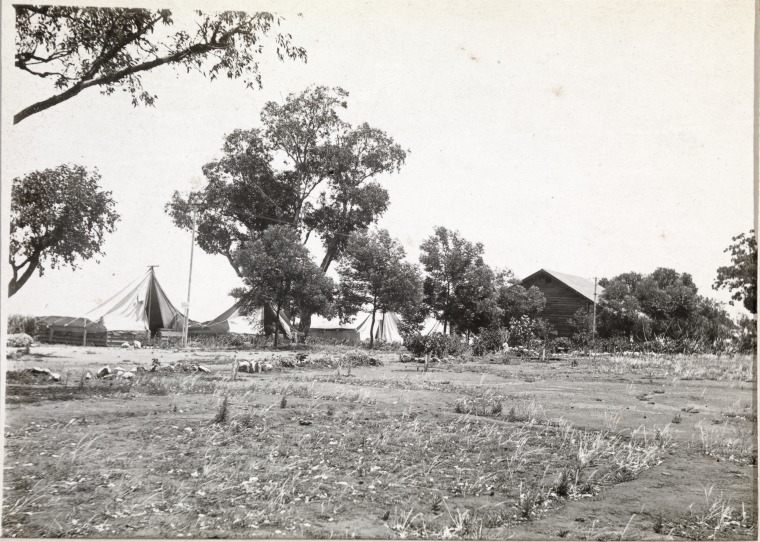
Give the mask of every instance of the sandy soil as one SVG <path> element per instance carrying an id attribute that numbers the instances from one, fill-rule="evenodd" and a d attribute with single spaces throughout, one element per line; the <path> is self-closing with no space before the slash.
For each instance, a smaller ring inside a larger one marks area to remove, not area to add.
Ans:
<path id="1" fill-rule="evenodd" d="M 6 419 L 3 533 L 8 536 L 166 536 L 178 533 L 196 537 L 465 537 L 533 539 L 636 539 L 695 538 L 754 539 L 757 531 L 757 465 L 755 385 L 749 360 L 563 360 L 544 363 L 515 360 L 443 365 L 426 374 L 415 364 L 400 363 L 395 353 L 379 353 L 383 367 L 354 367 L 351 376 L 338 376 L 332 367 L 310 365 L 230 379 L 234 352 L 131 350 L 67 347 L 34 347 L 31 355 L 7 363 L 9 372 L 40 365 L 65 375 L 59 383 L 9 381 Z M 209 366 L 212 375 L 184 374 L 145 378 L 133 383 L 79 384 L 82 371 L 106 366 L 149 367 L 155 357 L 164 365 L 187 363 Z M 568 496 L 557 496 L 552 485 L 563 470 L 580 473 Z M 608 443 L 586 464 L 578 459 L 594 435 Z M 244 352 L 237 359 L 293 359 L 293 352 Z M 339 485 L 292 474 L 319 468 Z M 634 451 L 648 456 L 646 468 L 622 467 Z M 229 399 L 229 420 L 213 425 L 224 396 Z M 378 481 L 372 484 L 363 462 L 376 463 Z M 525 494 L 540 496 L 532 508 L 526 508 Z M 597 484 L 586 492 L 580 490 L 583 479 Z M 62 464 L 68 446 L 74 459 Z M 251 491 L 253 480 L 266 486 Z M 226 505 L 220 495 L 232 495 Z"/>

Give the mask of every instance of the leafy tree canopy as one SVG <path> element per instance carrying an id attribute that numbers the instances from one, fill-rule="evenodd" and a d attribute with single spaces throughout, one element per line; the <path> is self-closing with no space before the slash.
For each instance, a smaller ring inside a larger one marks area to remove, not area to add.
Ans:
<path id="1" fill-rule="evenodd" d="M 598 332 L 601 337 L 626 336 L 638 340 L 650 340 L 657 336 L 663 336 L 675 339 L 689 337 L 715 341 L 725 336 L 733 327 L 731 320 L 719 304 L 700 295 L 691 275 L 666 268 L 658 268 L 651 274 L 626 273 L 600 282 L 606 288 L 599 303 L 602 309 L 598 315 Z"/>
<path id="2" fill-rule="evenodd" d="M 385 229 L 372 232 L 357 232 L 351 235 L 343 257 L 338 268 L 340 279 L 340 292 L 339 311 L 343 322 L 361 310 L 366 310 L 371 314 L 370 346 L 374 346 L 374 327 L 376 312 L 399 312 L 403 314 L 419 305 L 422 299 L 422 282 L 419 270 L 416 266 L 404 261 L 405 252 L 399 242 L 391 237 Z"/>
<path id="3" fill-rule="evenodd" d="M 125 8 L 16 5 L 16 42 L 15 67 L 35 76 L 51 80 L 55 88 L 61 92 L 25 108 L 14 116 L 14 123 L 72 98 L 87 88 L 96 87 L 107 96 L 119 89 L 129 94 L 134 105 L 153 105 L 157 97 L 142 87 L 142 74 L 164 64 L 199 72 L 212 80 L 221 77 L 243 80 L 247 87 L 261 86 L 258 57 L 265 51 L 264 41 L 281 22 L 281 18 L 266 12 L 250 13 L 229 11 L 218 13 L 196 12 L 192 23 L 183 28 L 176 25 L 171 11 Z M 306 60 L 306 51 L 292 44 L 290 34 L 278 32 L 270 37 L 277 55 L 282 60 L 286 58 Z"/>
<path id="4" fill-rule="evenodd" d="M 757 240 L 754 229 L 747 234 L 741 234 L 732 238 L 733 243 L 724 251 L 731 254 L 732 265 L 720 267 L 717 271 L 717 277 L 713 286 L 714 289 L 725 288 L 732 292 L 732 301 L 741 301 L 746 309 L 753 314 L 757 314 L 757 267 L 758 261 Z"/>
<path id="5" fill-rule="evenodd" d="M 484 265 L 482 257 L 485 247 L 480 243 L 473 243 L 465 239 L 456 231 L 451 231 L 444 227 L 436 227 L 434 234 L 425 240 L 420 247 L 420 261 L 426 274 L 424 282 L 424 302 L 431 312 L 444 323 L 444 334 L 455 318 L 455 297 L 457 288 L 466 282 L 473 268 Z"/>
<path id="6" fill-rule="evenodd" d="M 463 280 L 455 286 L 451 314 L 451 321 L 452 327 L 467 335 L 477 333 L 482 329 L 498 325 L 503 315 L 503 310 L 498 303 L 497 284 L 497 274 L 480 259 L 476 259 L 466 271 Z"/>
<path id="7" fill-rule="evenodd" d="M 538 315 L 545 307 L 546 301 L 545 297 L 538 287 L 532 286 L 528 289 L 519 284 L 512 284 L 502 281 L 497 290 L 497 303 L 502 312 L 501 317 L 503 326 L 508 327 L 513 319 L 519 320 L 522 316 L 527 316 L 532 319 L 536 319 Z"/>
<path id="8" fill-rule="evenodd" d="M 241 271 L 244 287 L 234 289 L 230 294 L 240 301 L 242 314 L 251 314 L 264 305 L 275 307 L 278 317 L 284 309 L 291 313 L 305 307 L 314 313 L 330 316 L 335 286 L 332 280 L 323 273 L 313 261 L 308 251 L 300 242 L 297 232 L 291 227 L 283 225 L 275 225 L 264 232 L 256 241 L 248 242 L 238 251 L 236 264 Z M 277 345 L 279 326 L 275 326 L 275 346 Z"/>
<path id="9" fill-rule="evenodd" d="M 225 255 L 238 273 L 235 254 L 243 243 L 256 240 L 266 229 L 276 224 L 288 224 L 295 228 L 304 244 L 314 234 L 320 238 L 325 250 L 320 267 L 325 272 L 345 248 L 351 233 L 364 230 L 386 211 L 389 202 L 388 193 L 375 179 L 379 175 L 399 170 L 407 153 L 382 131 L 365 124 L 355 127 L 340 119 L 338 111 L 347 107 L 347 92 L 339 88 L 311 87 L 301 93 L 288 96 L 284 104 L 268 102 L 261 113 L 262 128 L 235 131 L 224 138 L 223 157 L 204 166 L 203 171 L 208 183 L 202 190 L 188 194 L 175 193 L 165 208 L 178 227 L 189 228 L 191 224 L 190 200 L 201 201 L 198 222 L 198 242 L 203 251 Z"/>
<path id="10" fill-rule="evenodd" d="M 55 168 L 39 171 L 14 179 L 11 191 L 11 211 L 9 260 L 13 273 L 9 285 L 8 296 L 12 296 L 22 287 L 36 270 L 43 276 L 46 265 L 53 269 L 67 265 L 76 268 L 79 260 L 86 260 L 102 254 L 102 244 L 107 233 L 112 233 L 119 218 L 110 192 L 99 190 L 100 174 L 95 170 L 90 172 L 80 165 L 61 165 Z"/>

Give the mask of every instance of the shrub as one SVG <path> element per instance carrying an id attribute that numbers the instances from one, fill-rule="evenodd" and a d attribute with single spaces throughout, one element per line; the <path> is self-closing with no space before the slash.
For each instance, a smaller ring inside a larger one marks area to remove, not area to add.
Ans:
<path id="1" fill-rule="evenodd" d="M 7 346 L 12 347 L 28 347 L 32 345 L 33 341 L 32 337 L 25 333 L 19 333 L 15 334 L 8 335 L 7 340 Z"/>
<path id="2" fill-rule="evenodd" d="M 440 358 L 448 356 L 459 356 L 469 352 L 469 346 L 458 337 L 439 333 L 435 333 L 425 336 L 418 333 L 410 335 L 404 338 L 404 345 L 410 353 L 417 357 L 421 357 L 427 354 Z"/>
<path id="3" fill-rule="evenodd" d="M 39 332 L 38 319 L 34 317 L 24 315 L 14 314 L 8 316 L 7 327 L 7 334 L 26 334 L 35 337 Z"/>
<path id="4" fill-rule="evenodd" d="M 573 344 L 570 338 L 564 337 L 558 337 L 552 341 L 551 345 L 552 351 L 560 353 L 567 352 L 571 351 L 573 348 Z"/>
<path id="5" fill-rule="evenodd" d="M 757 322 L 755 319 L 744 316 L 739 321 L 740 331 L 735 339 L 736 347 L 742 353 L 754 354 L 757 350 Z"/>
<path id="6" fill-rule="evenodd" d="M 382 362 L 378 359 L 371 356 L 365 352 L 361 351 L 352 351 L 345 354 L 344 357 L 345 361 L 349 362 L 351 366 L 357 367 L 360 366 L 377 366 L 382 365 Z"/>
<path id="7" fill-rule="evenodd" d="M 477 356 L 482 356 L 491 353 L 501 351 L 509 336 L 509 331 L 504 328 L 490 328 L 481 331 L 480 335 L 476 339 L 473 345 L 473 354 Z"/>
<path id="8" fill-rule="evenodd" d="M 199 346 L 211 349 L 225 349 L 230 348 L 246 350 L 267 348 L 267 346 L 271 346 L 272 340 L 268 340 L 264 335 L 251 335 L 232 333 L 223 334 L 206 336 L 198 335 L 192 337 L 192 342 Z"/>

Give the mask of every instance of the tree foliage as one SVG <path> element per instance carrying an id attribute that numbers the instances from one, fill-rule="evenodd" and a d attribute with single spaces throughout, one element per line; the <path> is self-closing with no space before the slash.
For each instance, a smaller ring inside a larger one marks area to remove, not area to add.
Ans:
<path id="1" fill-rule="evenodd" d="M 370 313 L 371 320 L 370 333 L 370 347 L 374 346 L 374 327 L 377 312 L 404 312 L 406 308 L 418 306 L 422 299 L 422 282 L 418 268 L 404 260 L 405 252 L 399 242 L 391 238 L 386 229 L 373 232 L 354 233 L 349 240 L 343 257 L 338 268 L 340 279 L 340 292 L 339 311 L 343 322 L 363 309 Z"/>
<path id="2" fill-rule="evenodd" d="M 547 303 L 544 295 L 538 287 L 532 286 L 527 289 L 518 283 L 512 283 L 512 281 L 502 278 L 499 282 L 497 292 L 497 303 L 501 310 L 502 325 L 508 327 L 510 322 L 514 319 L 518 320 L 525 315 L 534 320 L 539 315 Z"/>
<path id="3" fill-rule="evenodd" d="M 240 301 L 242 314 L 252 314 L 262 306 L 269 305 L 274 308 L 278 318 L 284 309 L 291 314 L 304 307 L 317 314 L 330 315 L 335 287 L 333 281 L 323 273 L 313 261 L 307 249 L 301 244 L 297 233 L 293 228 L 282 225 L 276 225 L 264 232 L 258 240 L 246 243 L 237 254 L 236 264 L 240 269 L 245 287 L 235 289 L 230 293 Z M 277 346 L 279 325 L 275 329 L 275 346 Z"/>
<path id="4" fill-rule="evenodd" d="M 67 164 L 33 173 L 14 179 L 11 191 L 11 208 L 9 261 L 13 274 L 8 287 L 9 297 L 15 294 L 28 280 L 36 269 L 42 276 L 47 266 L 53 269 L 66 265 L 76 268 L 80 260 L 86 260 L 103 254 L 102 247 L 106 234 L 112 233 L 119 218 L 110 192 L 100 190 L 99 183 L 101 177 L 97 170 L 89 171 L 84 166 Z"/>
<path id="5" fill-rule="evenodd" d="M 724 251 L 731 254 L 732 265 L 718 268 L 717 275 L 713 288 L 716 289 L 725 288 L 732 292 L 732 301 L 741 301 L 745 308 L 752 314 L 757 314 L 757 267 L 758 261 L 757 240 L 754 229 L 747 234 L 741 234 L 732 238 L 733 243 Z"/>
<path id="6" fill-rule="evenodd" d="M 623 336 L 639 341 L 648 341 L 660 336 L 672 339 L 695 338 L 709 342 L 719 341 L 730 336 L 733 324 L 723 308 L 717 303 L 700 295 L 691 275 L 666 268 L 658 268 L 651 274 L 626 273 L 610 279 L 601 279 L 600 284 L 606 288 L 600 300 L 601 309 L 598 315 L 597 328 L 600 338 Z"/>
<path id="7" fill-rule="evenodd" d="M 386 211 L 389 201 L 387 190 L 373 179 L 382 174 L 398 171 L 407 153 L 382 131 L 365 124 L 355 127 L 340 119 L 338 111 L 347 107 L 347 92 L 339 88 L 311 87 L 301 93 L 289 95 L 283 104 L 268 102 L 261 112 L 262 128 L 235 131 L 224 138 L 223 157 L 204 166 L 203 171 L 208 183 L 202 190 L 188 194 L 175 193 L 165 208 L 177 226 L 188 229 L 191 224 L 190 199 L 201 201 L 198 226 L 198 244 L 205 252 L 225 255 L 238 273 L 234 254 L 243 243 L 256 240 L 266 229 L 276 224 L 289 224 L 297 230 L 303 243 L 313 234 L 321 239 L 325 251 L 320 266 L 324 272 L 342 254 L 351 233 L 364 230 Z"/>
<path id="8" fill-rule="evenodd" d="M 55 88 L 61 92 L 25 108 L 14 116 L 14 123 L 72 98 L 87 88 L 96 87 L 107 96 L 119 89 L 129 94 L 134 105 L 152 105 L 158 97 L 143 88 L 142 76 L 145 72 L 166 64 L 189 71 L 196 71 L 213 80 L 219 77 L 242 79 L 247 87 L 262 86 L 258 59 L 264 51 L 265 38 L 270 37 L 277 55 L 282 60 L 286 58 L 307 60 L 304 48 L 293 45 L 290 34 L 278 32 L 273 35 L 273 27 L 280 27 L 281 18 L 268 12 L 250 13 L 229 11 L 218 13 L 195 12 L 193 23 L 184 27 L 176 25 L 171 11 L 127 8 L 16 5 L 16 41 L 15 66 L 31 75 L 51 80 Z"/>
<path id="9" fill-rule="evenodd" d="M 499 304 L 497 293 L 497 275 L 491 268 L 480 259 L 476 258 L 466 271 L 462 280 L 454 289 L 454 294 L 451 306 L 451 322 L 455 328 L 465 335 L 477 334 L 480 330 L 493 326 L 499 325 L 503 312 Z"/>
<path id="10" fill-rule="evenodd" d="M 433 235 L 423 241 L 420 247 L 420 261 L 426 274 L 424 281 L 424 302 L 429 309 L 444 325 L 444 334 L 456 318 L 457 290 L 473 277 L 473 269 L 485 265 L 482 257 L 485 249 L 481 243 L 473 243 L 465 239 L 456 231 L 451 231 L 444 227 L 436 227 Z"/>

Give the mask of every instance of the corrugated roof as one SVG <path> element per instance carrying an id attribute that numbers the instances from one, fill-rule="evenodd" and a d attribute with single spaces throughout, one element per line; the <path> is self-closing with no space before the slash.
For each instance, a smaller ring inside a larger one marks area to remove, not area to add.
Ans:
<path id="1" fill-rule="evenodd" d="M 525 278 L 524 280 L 531 277 L 542 271 L 550 275 L 585 297 L 590 301 L 594 303 L 594 281 L 580 277 L 568 274 L 545 269 L 542 269 Z M 604 290 L 603 286 L 597 285 L 596 290 L 596 301 L 598 302 Z"/>

